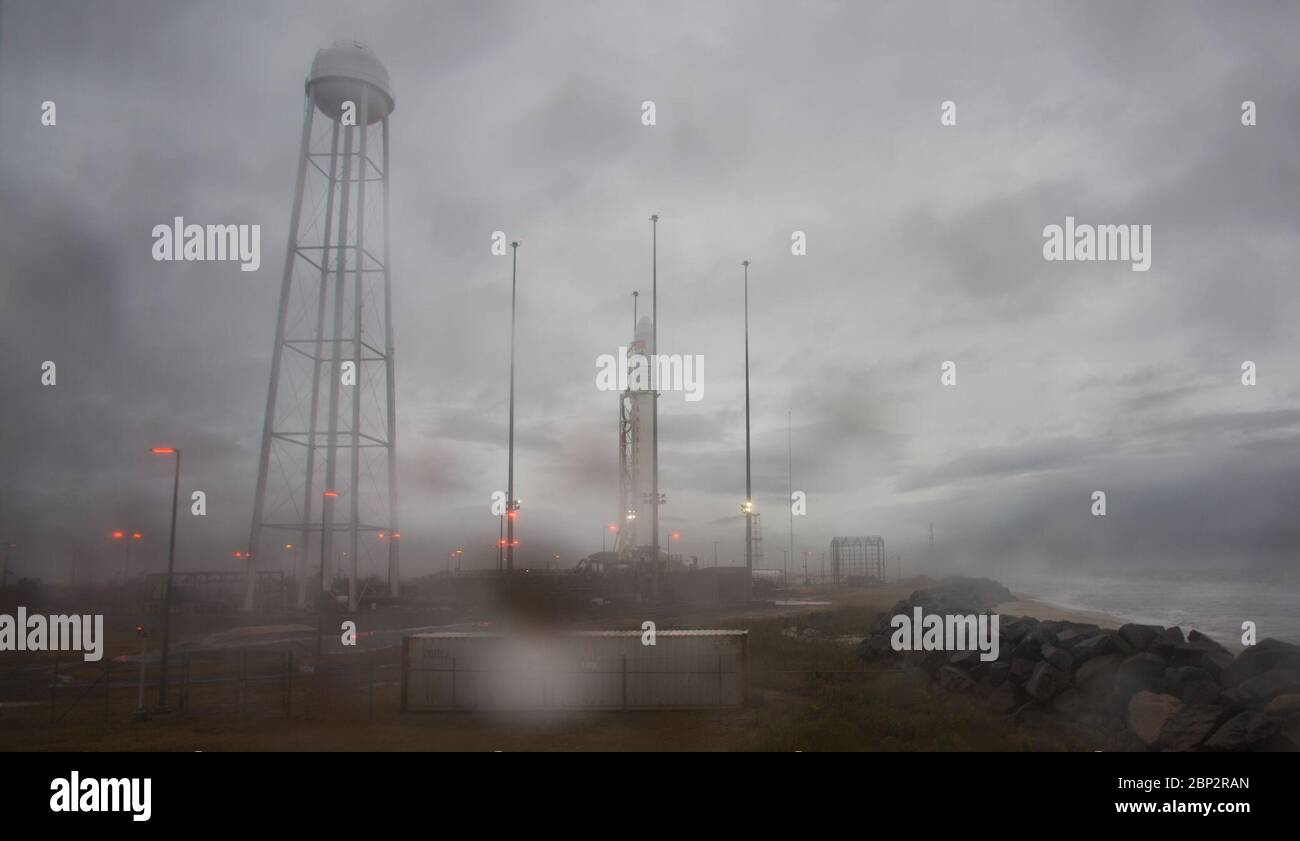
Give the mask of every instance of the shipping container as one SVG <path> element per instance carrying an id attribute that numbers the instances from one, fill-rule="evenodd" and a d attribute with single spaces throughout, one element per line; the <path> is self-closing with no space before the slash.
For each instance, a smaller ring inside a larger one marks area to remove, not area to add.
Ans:
<path id="1" fill-rule="evenodd" d="M 655 645 L 642 645 L 642 631 L 602 631 L 516 636 L 487 633 L 422 633 L 404 637 L 402 657 L 402 709 L 408 710 L 487 709 L 528 709 L 545 708 L 582 710 L 719 708 L 745 704 L 747 689 L 747 630 L 666 630 L 655 633 Z"/>

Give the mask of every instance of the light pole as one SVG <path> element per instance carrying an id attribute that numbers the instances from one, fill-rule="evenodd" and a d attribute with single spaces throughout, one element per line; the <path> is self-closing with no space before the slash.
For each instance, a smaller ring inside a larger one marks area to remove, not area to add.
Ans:
<path id="1" fill-rule="evenodd" d="M 146 653 L 148 632 L 143 624 L 136 626 L 136 632 L 141 641 L 140 664 L 137 708 L 133 715 L 133 721 L 140 722 L 148 720 L 148 714 L 145 705 Z"/>
<path id="2" fill-rule="evenodd" d="M 323 655 L 323 642 L 326 569 L 326 524 L 331 518 L 333 502 L 340 496 L 336 490 L 326 489 L 323 493 L 323 505 L 321 530 L 320 571 L 320 583 L 316 593 L 317 632 L 316 637 L 316 655 L 318 659 Z"/>
<path id="3" fill-rule="evenodd" d="M 514 572 L 514 540 L 513 536 L 514 522 L 517 512 L 514 493 L 514 474 L 513 455 L 514 433 L 514 395 L 515 361 L 514 347 L 516 315 L 517 265 L 517 250 L 520 244 L 516 241 L 512 241 L 512 274 L 510 352 L 508 462 L 507 509 L 505 558 L 507 575 Z"/>
<path id="4" fill-rule="evenodd" d="M 289 543 L 284 545 L 285 550 L 291 553 L 291 566 L 296 584 L 296 594 L 295 599 L 296 607 L 299 611 L 304 608 L 306 603 L 306 585 L 301 560 L 302 556 L 296 544 Z"/>
<path id="5" fill-rule="evenodd" d="M 659 569 L 660 563 L 658 530 L 660 497 L 658 471 L 658 392 L 657 361 L 658 354 L 657 333 L 658 322 L 657 315 L 657 223 L 660 217 L 657 213 L 651 215 L 652 227 L 652 346 L 651 350 L 652 432 L 652 521 L 651 525 L 653 569 L 653 601 L 658 603 L 660 590 Z"/>
<path id="6" fill-rule="evenodd" d="M 179 448 L 169 447 L 154 447 L 152 453 L 158 455 L 173 455 L 175 459 L 174 482 L 167 570 L 165 581 L 162 634 L 159 673 L 158 712 L 168 712 L 166 701 L 170 624 L 173 586 L 172 581 L 174 570 L 176 531 L 180 473 L 181 467 L 181 452 Z"/>
<path id="7" fill-rule="evenodd" d="M 750 261 L 746 259 L 742 264 L 744 268 L 744 351 L 745 373 L 745 429 L 746 451 L 746 497 L 743 507 L 746 519 L 745 553 L 747 574 L 744 589 L 747 598 L 751 587 L 753 566 L 752 547 L 752 514 L 753 510 L 752 497 L 751 464 L 750 418 L 749 338 L 748 321 L 748 268 Z"/>
<path id="8" fill-rule="evenodd" d="M 618 530 L 618 524 L 610 523 L 602 533 L 602 552 L 607 552 L 607 538 L 609 534 L 614 533 L 616 534 Z"/>
<path id="9" fill-rule="evenodd" d="M 232 555 L 236 560 L 241 562 L 241 566 L 251 571 L 251 553 L 240 550 L 235 550 Z M 253 586 L 249 586 L 249 590 L 251 593 L 255 589 Z"/>
<path id="10" fill-rule="evenodd" d="M 788 561 L 795 562 L 795 556 L 793 526 L 793 492 L 792 469 L 792 446 L 791 413 L 788 409 L 787 416 L 788 469 L 788 495 L 787 504 L 789 508 L 789 550 Z M 783 572 L 782 586 L 788 586 L 788 566 Z M 805 573 L 805 584 L 807 583 Z"/>

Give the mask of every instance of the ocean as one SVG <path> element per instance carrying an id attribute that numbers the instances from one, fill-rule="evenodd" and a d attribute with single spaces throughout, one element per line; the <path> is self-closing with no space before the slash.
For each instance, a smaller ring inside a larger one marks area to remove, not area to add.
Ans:
<path id="1" fill-rule="evenodd" d="M 1126 621 L 1196 629 L 1235 650 L 1242 646 L 1242 622 L 1255 622 L 1257 641 L 1271 636 L 1300 644 L 1300 573 L 1275 571 L 1264 575 L 1250 576 L 1223 572 L 1181 571 L 1173 573 L 1107 571 L 1099 574 L 1078 575 L 1014 574 L 1000 578 L 1015 594 L 1067 609 L 1104 613 Z"/>

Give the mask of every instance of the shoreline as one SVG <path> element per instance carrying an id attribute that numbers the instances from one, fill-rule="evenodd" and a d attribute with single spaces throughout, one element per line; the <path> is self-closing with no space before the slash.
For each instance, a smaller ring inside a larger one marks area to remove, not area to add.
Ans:
<path id="1" fill-rule="evenodd" d="M 1136 619 L 1131 619 L 1104 612 L 1066 606 L 1013 591 L 1015 599 L 994 605 L 993 610 L 999 614 L 1026 616 L 1043 621 L 1063 621 L 1093 624 L 1106 629 L 1117 629 L 1126 624 L 1160 624 L 1142 622 Z M 1206 634 L 1235 654 L 1245 649 L 1237 638 L 1221 639 L 1216 635 Z M 1196 626 L 1182 627 L 1185 632 Z"/>

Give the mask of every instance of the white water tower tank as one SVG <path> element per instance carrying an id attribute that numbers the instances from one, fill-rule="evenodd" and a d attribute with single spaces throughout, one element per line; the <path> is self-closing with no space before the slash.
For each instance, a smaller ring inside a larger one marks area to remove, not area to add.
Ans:
<path id="1" fill-rule="evenodd" d="M 372 124 L 385 118 L 395 108 L 395 101 L 390 88 L 388 72 L 371 49 L 355 41 L 339 41 L 329 47 L 319 50 L 314 58 L 306 86 L 307 93 L 320 111 L 332 119 L 339 119 L 344 101 L 352 101 L 356 106 L 358 124 Z M 366 115 L 361 114 L 362 92 L 368 88 Z"/>

